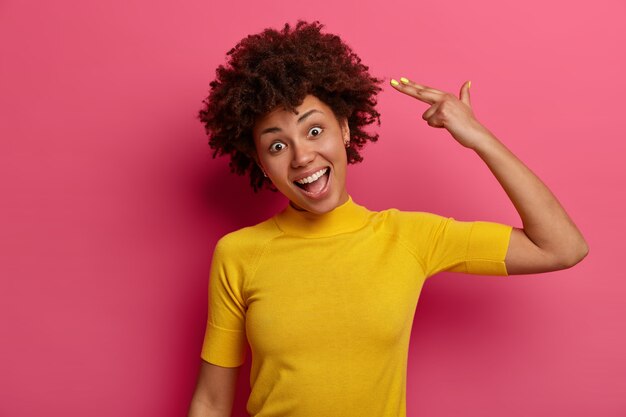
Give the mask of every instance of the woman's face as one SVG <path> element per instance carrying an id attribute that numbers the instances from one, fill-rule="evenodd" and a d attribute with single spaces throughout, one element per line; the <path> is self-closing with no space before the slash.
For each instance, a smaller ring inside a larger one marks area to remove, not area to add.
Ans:
<path id="1" fill-rule="evenodd" d="M 345 187 L 347 163 L 346 144 L 350 136 L 347 119 L 338 122 L 331 108 L 314 96 L 309 94 L 297 108 L 297 114 L 278 107 L 258 120 L 253 129 L 253 136 L 258 158 L 258 163 L 278 190 L 289 199 L 296 208 L 316 213 L 325 213 L 348 201 L 348 194 Z"/>

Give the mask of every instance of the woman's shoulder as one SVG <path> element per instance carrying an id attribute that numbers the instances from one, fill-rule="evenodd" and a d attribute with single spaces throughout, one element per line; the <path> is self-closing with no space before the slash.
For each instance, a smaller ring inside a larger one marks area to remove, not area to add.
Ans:
<path id="1" fill-rule="evenodd" d="M 414 239 L 418 236 L 430 235 L 440 229 L 449 220 L 447 217 L 434 213 L 426 211 L 408 211 L 395 208 L 389 208 L 383 210 L 372 212 L 370 223 L 374 229 L 389 234 Z"/>
<path id="2" fill-rule="evenodd" d="M 277 228 L 274 220 L 271 218 L 257 224 L 240 228 L 223 235 L 218 241 L 216 245 L 216 250 L 231 252 L 234 251 L 238 252 L 258 249 L 258 247 L 263 246 L 280 234 L 280 230 Z"/>
<path id="3" fill-rule="evenodd" d="M 419 223 L 423 224 L 434 223 L 440 223 L 441 221 L 446 219 L 446 217 L 435 213 L 424 211 L 408 211 L 395 208 L 389 208 L 378 211 L 373 211 L 373 219 L 383 222 L 391 224 Z"/>

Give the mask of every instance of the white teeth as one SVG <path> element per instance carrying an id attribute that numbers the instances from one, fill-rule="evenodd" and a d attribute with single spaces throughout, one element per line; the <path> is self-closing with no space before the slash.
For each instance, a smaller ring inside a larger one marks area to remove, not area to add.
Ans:
<path id="1" fill-rule="evenodd" d="M 329 168 L 325 168 L 305 178 L 296 181 L 297 183 L 302 184 L 310 183 L 315 181 L 325 174 Z"/>

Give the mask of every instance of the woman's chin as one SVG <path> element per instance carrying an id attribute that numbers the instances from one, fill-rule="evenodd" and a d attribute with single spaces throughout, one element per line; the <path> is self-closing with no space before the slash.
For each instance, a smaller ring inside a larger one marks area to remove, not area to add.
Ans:
<path id="1" fill-rule="evenodd" d="M 326 198 L 320 199 L 303 199 L 301 198 L 290 200 L 290 203 L 296 210 L 305 211 L 317 214 L 322 214 L 327 213 L 344 204 L 348 199 L 347 191 L 336 195 L 332 194 L 327 195 Z"/>

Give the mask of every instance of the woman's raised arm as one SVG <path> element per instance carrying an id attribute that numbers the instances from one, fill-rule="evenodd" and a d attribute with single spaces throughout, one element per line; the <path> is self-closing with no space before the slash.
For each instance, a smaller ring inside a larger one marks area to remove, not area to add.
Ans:
<path id="1" fill-rule="evenodd" d="M 460 144 L 475 151 L 487 165 L 507 194 L 522 219 L 523 229 L 513 228 L 505 263 L 509 274 L 539 273 L 568 268 L 579 262 L 587 255 L 589 249 L 585 239 L 559 202 L 547 186 L 488 130 L 475 118 L 471 107 L 469 91 L 470 83 L 464 83 L 460 91 L 460 98 L 448 93 L 415 83 L 403 77 L 400 83 L 392 79 L 391 84 L 399 91 L 431 105 L 422 116 L 431 127 L 446 128 Z"/>

